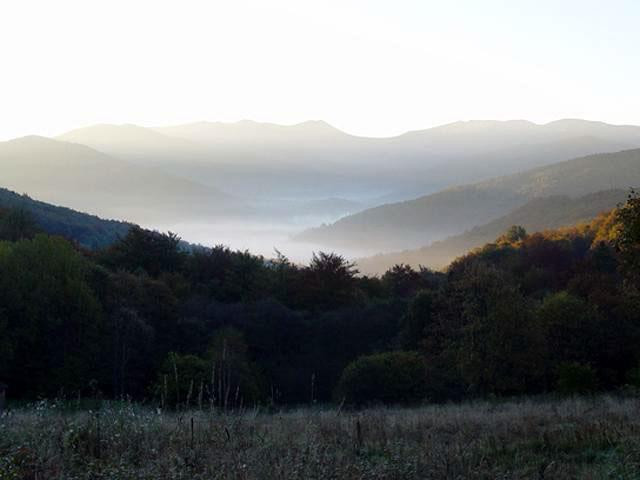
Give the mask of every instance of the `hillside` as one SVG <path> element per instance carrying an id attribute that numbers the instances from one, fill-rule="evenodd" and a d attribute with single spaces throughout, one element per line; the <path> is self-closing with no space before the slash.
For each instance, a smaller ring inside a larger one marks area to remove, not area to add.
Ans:
<path id="1" fill-rule="evenodd" d="M 35 197 L 47 202 L 66 206 L 110 218 L 124 218 L 139 223 L 189 218 L 211 219 L 243 208 L 239 201 L 214 188 L 164 172 L 155 168 L 139 166 L 105 154 L 83 145 L 31 136 L 0 143 L 0 164 L 2 171 L 0 186 Z"/>
<path id="2" fill-rule="evenodd" d="M 359 245 L 367 245 L 384 251 L 416 248 L 492 221 L 525 204 L 532 199 L 558 195 L 574 197 L 605 190 L 618 189 L 626 190 L 640 184 L 640 149 L 612 153 L 592 155 L 478 183 L 451 188 L 410 201 L 388 204 L 348 216 L 332 224 L 312 229 L 302 233 L 297 239 L 335 247 Z"/>
<path id="3" fill-rule="evenodd" d="M 74 241 L 87 248 L 96 249 L 108 246 L 126 235 L 132 224 L 113 220 L 106 220 L 67 208 L 53 205 L 35 200 L 25 195 L 20 195 L 0 187 L 0 209 L 19 209 L 30 213 L 40 229 L 52 235 L 59 235 Z"/>
<path id="4" fill-rule="evenodd" d="M 396 264 L 406 264 L 416 268 L 423 266 L 435 269 L 442 269 L 458 257 L 476 248 L 493 241 L 513 225 L 521 225 L 530 233 L 570 226 L 593 219 L 599 214 L 613 208 L 626 199 L 627 192 L 620 190 L 609 190 L 574 198 L 566 196 L 554 196 L 534 199 L 511 212 L 484 225 L 475 227 L 461 234 L 453 236 L 418 249 L 378 255 L 356 260 L 359 270 L 364 274 L 370 275 L 381 274 Z"/>
<path id="5" fill-rule="evenodd" d="M 100 125 L 74 130 L 57 138 L 72 141 L 144 166 L 161 167 L 164 171 L 214 187 L 221 187 L 243 198 L 264 199 L 300 198 L 305 200 L 337 197 L 364 202 L 371 206 L 380 198 L 396 201 L 410 197 L 432 193 L 456 184 L 474 182 L 584 155 L 640 147 L 640 127 L 615 125 L 577 120 L 566 120 L 540 125 L 525 121 L 479 121 L 459 122 L 387 138 L 369 138 L 350 135 L 322 121 L 310 121 L 292 125 L 281 125 L 244 120 L 236 123 L 202 122 L 167 127 L 147 128 L 131 125 Z"/>

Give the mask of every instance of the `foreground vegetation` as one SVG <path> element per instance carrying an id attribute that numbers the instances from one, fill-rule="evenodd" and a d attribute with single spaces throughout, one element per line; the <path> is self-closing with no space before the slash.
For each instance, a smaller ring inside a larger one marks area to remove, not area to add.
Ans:
<path id="1" fill-rule="evenodd" d="M 223 415 L 210 410 L 165 413 L 131 404 L 112 404 L 95 411 L 69 412 L 59 405 L 42 403 L 23 409 L 14 410 L 0 417 L 0 479 L 159 479 L 328 479 L 380 479 L 535 478 L 626 479 L 639 478 L 640 464 L 640 398 L 597 397 L 559 400 L 526 399 L 497 403 L 484 402 L 408 409 L 370 409 L 357 412 L 311 409 L 270 414 L 255 410 Z"/>

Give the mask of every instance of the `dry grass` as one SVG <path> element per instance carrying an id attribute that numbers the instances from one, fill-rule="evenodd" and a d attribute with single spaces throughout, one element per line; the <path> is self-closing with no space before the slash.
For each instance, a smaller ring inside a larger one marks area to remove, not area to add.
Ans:
<path id="1" fill-rule="evenodd" d="M 357 412 L 338 412 L 334 410 L 300 410 L 278 414 L 251 412 L 235 415 L 221 415 L 209 412 L 161 413 L 133 405 L 107 406 L 99 412 L 70 412 L 46 403 L 5 414 L 0 420 L 0 479 L 273 479 L 391 479 L 530 478 L 623 479 L 640 478 L 640 399 L 602 396 L 590 399 L 546 400 L 523 400 L 497 404 L 483 403 L 403 409 L 373 409 Z"/>

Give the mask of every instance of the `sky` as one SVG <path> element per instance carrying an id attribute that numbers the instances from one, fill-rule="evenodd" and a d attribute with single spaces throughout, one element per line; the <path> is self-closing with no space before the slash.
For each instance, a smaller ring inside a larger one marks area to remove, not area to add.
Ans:
<path id="1" fill-rule="evenodd" d="M 148 126 L 179 124 L 202 120 L 219 121 L 257 120 L 286 124 L 322 119 L 354 135 L 388 136 L 459 120 L 482 119 L 526 119 L 541 123 L 563 118 L 581 118 L 619 124 L 640 124 L 640 55 L 640 2 L 619 0 L 442 0 L 207 0 L 125 0 L 7 0 L 0 2 L 0 140 L 31 134 L 52 136 L 77 127 L 98 123 L 131 123 Z"/>

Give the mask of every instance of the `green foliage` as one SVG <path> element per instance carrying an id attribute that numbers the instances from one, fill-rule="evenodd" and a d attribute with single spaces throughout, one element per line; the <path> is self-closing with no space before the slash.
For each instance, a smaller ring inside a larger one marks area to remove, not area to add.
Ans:
<path id="1" fill-rule="evenodd" d="M 424 336 L 428 337 L 431 333 L 429 327 L 433 320 L 434 310 L 434 293 L 429 290 L 420 290 L 412 299 L 408 306 L 407 312 L 403 319 L 400 332 L 400 338 L 403 348 L 410 349 L 416 349 Z"/>
<path id="2" fill-rule="evenodd" d="M 356 298 L 356 276 L 358 272 L 354 264 L 348 261 L 343 257 L 334 253 L 319 252 L 313 254 L 310 264 L 302 273 L 304 285 L 303 293 L 305 306 L 315 310 L 319 309 L 324 310 L 345 306 L 353 302 Z"/>
<path id="3" fill-rule="evenodd" d="M 591 366 L 575 362 L 561 363 L 557 369 L 557 383 L 558 391 L 565 394 L 584 394 L 596 391 L 598 384 L 597 373 Z"/>
<path id="4" fill-rule="evenodd" d="M 627 372 L 626 377 L 627 384 L 637 389 L 640 389 L 640 367 L 636 366 Z"/>
<path id="5" fill-rule="evenodd" d="M 6 368 L 8 383 L 17 391 L 44 394 L 53 394 L 64 388 L 77 390 L 86 386 L 92 377 L 92 366 L 95 362 L 102 315 L 100 306 L 86 282 L 88 267 L 87 263 L 64 239 L 37 235 L 34 239 L 18 241 L 0 254 L 0 302 L 13 348 L 12 363 Z"/>
<path id="6" fill-rule="evenodd" d="M 600 319 L 594 308 L 581 298 L 574 296 L 564 291 L 547 296 L 543 301 L 536 313 L 537 320 L 545 333 L 547 347 L 550 356 L 549 360 L 553 363 L 570 362 L 585 362 L 592 358 L 594 353 L 598 351 L 598 343 L 601 336 Z"/>
<path id="7" fill-rule="evenodd" d="M 23 239 L 29 239 L 34 237 L 39 230 L 33 217 L 29 212 L 23 209 L 12 209 L 4 212 L 0 212 L 0 240 L 5 240 L 14 242 Z"/>
<path id="8" fill-rule="evenodd" d="M 257 367 L 249 359 L 248 348 L 243 333 L 234 328 L 227 327 L 216 332 L 212 340 L 207 353 L 207 359 L 212 369 L 211 385 L 212 401 L 225 409 L 235 407 L 254 405 L 264 398 L 263 382 Z"/>
<path id="9" fill-rule="evenodd" d="M 461 376 L 472 391 L 484 394 L 516 394 L 539 389 L 541 370 L 541 357 L 544 351 L 544 339 L 540 331 L 535 328 L 529 303 L 504 273 L 491 267 L 479 264 L 465 274 L 458 287 L 468 292 L 467 297 L 461 305 L 462 325 L 459 332 L 460 336 L 452 346 L 455 349 Z"/>
<path id="10" fill-rule="evenodd" d="M 419 273 L 414 270 L 411 266 L 402 264 L 396 264 L 382 276 L 382 282 L 393 296 L 402 297 L 408 297 L 415 293 L 416 286 L 420 284 L 421 277 Z"/>
<path id="11" fill-rule="evenodd" d="M 254 405 L 263 398 L 263 383 L 257 369 L 248 358 L 248 348 L 241 332 L 233 328 L 223 328 L 215 333 L 208 350 L 204 356 L 189 354 L 184 355 L 170 352 L 162 365 L 153 391 L 161 400 L 161 404 L 175 407 L 204 406 L 214 406 L 225 410 Z"/>
<path id="12" fill-rule="evenodd" d="M 346 367 L 340 379 L 337 389 L 337 396 L 345 399 L 347 403 L 359 405 L 379 402 L 387 404 L 398 403 L 410 403 L 422 400 L 426 393 L 427 383 L 424 359 L 418 353 L 399 351 L 371 355 L 358 358 Z"/>
<path id="13" fill-rule="evenodd" d="M 170 352 L 160 368 L 158 378 L 154 390 L 156 395 L 160 397 L 162 405 L 175 407 L 197 405 L 199 400 L 201 407 L 205 385 L 210 385 L 210 374 L 211 368 L 207 361 L 194 355 L 181 355 L 174 352 Z"/>
<path id="14" fill-rule="evenodd" d="M 104 262 L 108 265 L 117 266 L 131 272 L 141 270 L 155 277 L 163 272 L 174 272 L 181 266 L 184 256 L 179 247 L 181 238 L 170 232 L 166 234 L 154 231 L 145 230 L 134 225 L 122 240 L 111 247 L 104 256 Z"/>
<path id="15" fill-rule="evenodd" d="M 640 362 L 640 292 L 633 273 L 635 206 L 633 196 L 625 207 L 578 227 L 528 235 L 517 228 L 508 236 L 456 260 L 444 274 L 398 265 L 380 277 L 358 277 L 355 266 L 337 254 L 317 253 L 308 266 L 296 266 L 282 256 L 272 260 L 223 247 L 182 250 L 178 237 L 135 228 L 111 247 L 95 255 L 59 237 L 31 234 L 19 214 L 10 241 L 0 242 L 0 379 L 10 385 L 11 396 L 26 398 L 53 394 L 146 398 L 153 389 L 165 405 L 207 403 L 223 410 L 264 403 L 327 402 L 337 390 L 352 403 L 460 400 L 468 396 L 577 391 L 587 388 L 615 389 L 629 382 L 629 374 Z"/>

